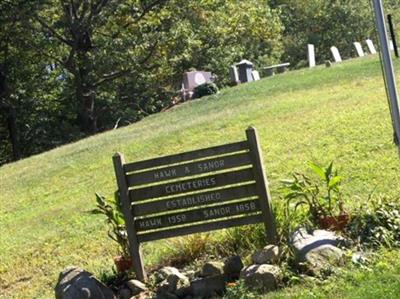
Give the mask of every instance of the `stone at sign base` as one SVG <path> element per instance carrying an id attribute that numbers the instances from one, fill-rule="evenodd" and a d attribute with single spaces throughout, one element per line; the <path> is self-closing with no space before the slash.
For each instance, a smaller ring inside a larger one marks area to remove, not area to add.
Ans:
<path id="1" fill-rule="evenodd" d="M 148 290 L 145 284 L 140 281 L 132 279 L 127 282 L 126 281 L 126 285 L 131 291 L 132 296 L 135 296 L 142 292 L 146 291 Z"/>
<path id="2" fill-rule="evenodd" d="M 234 280 L 239 279 L 240 273 L 244 266 L 242 261 L 240 257 L 241 256 L 236 256 L 238 255 L 227 258 L 224 263 L 224 271 L 225 277 L 229 280 Z"/>
<path id="3" fill-rule="evenodd" d="M 277 289 L 278 285 L 282 278 L 283 274 L 278 266 L 272 265 L 262 264 L 264 265 L 252 265 L 244 268 L 241 272 L 240 277 L 243 279 L 246 286 L 252 289 L 260 290 L 265 291 L 272 291 Z"/>
<path id="4" fill-rule="evenodd" d="M 92 274 L 80 268 L 71 266 L 62 271 L 59 276 L 58 282 L 55 288 L 55 298 L 58 299 L 115 299 L 113 292 L 106 286 L 101 282 L 95 278 Z"/>
<path id="5" fill-rule="evenodd" d="M 345 241 L 333 232 L 324 230 L 316 230 L 310 233 L 309 233 L 304 229 L 299 229 L 292 236 L 291 244 L 294 250 L 296 263 L 300 266 L 303 265 L 308 269 L 305 269 L 315 275 L 319 275 L 321 271 L 328 270 L 332 267 L 343 264 L 343 252 L 338 246 Z"/>
<path id="6" fill-rule="evenodd" d="M 209 277 L 223 274 L 224 263 L 216 261 L 212 261 L 204 264 L 204 265 L 201 272 L 201 277 Z"/>
<path id="7" fill-rule="evenodd" d="M 274 264 L 278 263 L 280 256 L 280 250 L 278 246 L 274 245 L 267 245 L 262 249 L 255 252 L 252 256 L 252 260 L 254 264 Z"/>

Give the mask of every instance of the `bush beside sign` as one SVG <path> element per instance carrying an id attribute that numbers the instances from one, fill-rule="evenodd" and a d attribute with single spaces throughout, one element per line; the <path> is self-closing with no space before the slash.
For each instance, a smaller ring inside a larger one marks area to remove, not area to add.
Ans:
<path id="1" fill-rule="evenodd" d="M 140 251 L 140 244 L 144 242 L 250 224 L 265 223 L 267 242 L 276 243 L 276 231 L 266 176 L 261 162 L 262 158 L 256 130 L 251 127 L 246 131 L 247 140 L 148 160 L 129 163 L 125 163 L 123 155 L 118 153 L 113 158 L 114 166 L 130 247 L 130 253 L 133 259 L 134 269 L 139 280 L 147 280 Z"/>

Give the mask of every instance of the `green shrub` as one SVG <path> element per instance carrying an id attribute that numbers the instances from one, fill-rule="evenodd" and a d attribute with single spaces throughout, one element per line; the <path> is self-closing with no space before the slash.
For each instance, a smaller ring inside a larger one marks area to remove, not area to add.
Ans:
<path id="1" fill-rule="evenodd" d="M 376 247 L 383 246 L 391 248 L 394 247 L 400 247 L 400 203 L 397 201 L 390 201 L 386 199 L 381 199 L 368 206 L 360 207 L 356 216 L 354 216 L 350 224 L 348 231 L 351 237 L 364 245 L 368 247 Z"/>
<path id="2" fill-rule="evenodd" d="M 206 83 L 201 85 L 200 85 L 195 88 L 193 98 L 201 98 L 201 97 L 210 95 L 215 94 L 218 92 L 218 87 L 213 83 Z"/>

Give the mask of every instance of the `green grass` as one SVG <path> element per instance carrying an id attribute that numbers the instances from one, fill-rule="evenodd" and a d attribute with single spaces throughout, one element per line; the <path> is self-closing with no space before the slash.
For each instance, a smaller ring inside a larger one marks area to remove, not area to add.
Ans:
<path id="1" fill-rule="evenodd" d="M 377 193 L 392 197 L 400 194 L 399 173 L 400 163 L 397 149 L 392 143 L 391 123 L 378 58 L 365 58 L 346 62 L 328 69 L 322 67 L 312 70 L 300 70 L 249 84 L 223 90 L 220 94 L 181 105 L 164 113 L 154 115 L 128 127 L 98 135 L 0 168 L 0 297 L 9 298 L 51 298 L 58 273 L 66 266 L 71 264 L 78 265 L 98 274 L 111 268 L 116 246 L 106 237 L 106 229 L 103 218 L 86 213 L 95 206 L 94 193 L 99 192 L 111 197 L 116 187 L 111 158 L 114 152 L 119 151 L 125 154 L 127 160 L 132 161 L 245 139 L 244 130 L 250 125 L 256 126 L 260 134 L 267 173 L 273 198 L 279 200 L 279 180 L 286 177 L 294 170 L 305 170 L 305 161 L 312 160 L 324 164 L 334 159 L 344 179 L 344 194 L 349 206 L 363 204 L 373 189 Z M 146 265 L 156 263 L 167 249 L 168 242 L 162 241 L 143 246 Z M 344 281 L 340 296 L 359 299 L 362 293 Z M 361 271 L 362 280 L 355 271 L 353 279 L 360 280 L 360 285 L 372 286 L 377 280 Z M 398 253 L 386 255 L 385 260 L 388 264 L 397 257 Z M 323 287 L 316 286 L 316 294 L 324 294 Z M 385 291 L 383 286 L 377 296 L 384 295 Z"/>

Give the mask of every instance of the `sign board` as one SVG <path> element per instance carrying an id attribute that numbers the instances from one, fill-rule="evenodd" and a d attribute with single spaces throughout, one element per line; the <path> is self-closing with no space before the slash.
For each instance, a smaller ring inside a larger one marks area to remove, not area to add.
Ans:
<path id="1" fill-rule="evenodd" d="M 113 158 L 114 165 L 122 207 L 125 219 L 133 265 L 138 279 L 147 280 L 140 251 L 140 244 L 146 242 L 179 236 L 251 224 L 261 223 L 265 225 L 267 242 L 276 243 L 276 231 L 266 176 L 263 167 L 260 147 L 255 128 L 248 128 L 246 132 L 247 140 L 148 160 L 129 163 L 125 163 L 123 156 L 117 153 Z"/>

